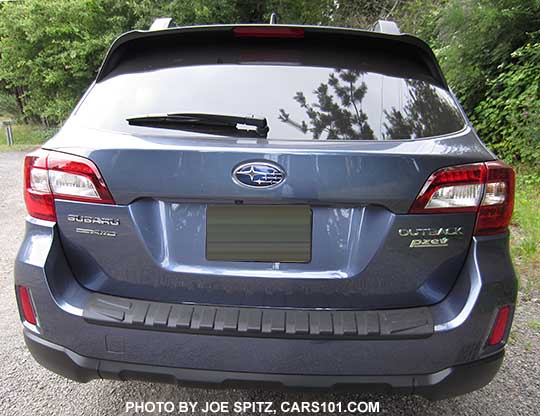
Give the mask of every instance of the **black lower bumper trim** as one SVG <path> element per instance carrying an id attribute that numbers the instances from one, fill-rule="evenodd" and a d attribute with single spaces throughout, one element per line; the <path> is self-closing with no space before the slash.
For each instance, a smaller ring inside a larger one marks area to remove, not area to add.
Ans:
<path id="1" fill-rule="evenodd" d="M 99 378 L 123 380 L 139 380 L 205 387 L 238 387 L 253 386 L 273 388 L 353 390 L 367 392 L 381 392 L 409 394 L 417 394 L 432 400 L 438 400 L 463 394 L 479 389 L 491 381 L 501 366 L 504 355 L 504 350 L 481 360 L 445 369 L 431 374 L 405 375 L 358 376 L 342 375 L 306 375 L 236 372 L 208 370 L 187 369 L 94 359 L 82 356 L 68 349 L 45 340 L 26 330 L 24 334 L 26 344 L 37 362 L 52 371 L 75 381 L 84 382 Z"/>
<path id="2" fill-rule="evenodd" d="M 129 299 L 94 293 L 89 299 L 83 311 L 84 319 L 95 324 L 152 330 L 218 335 L 283 338 L 348 339 L 409 339 L 430 337 L 434 332 L 433 319 L 429 307 L 422 307 L 402 309 L 365 311 L 313 310 L 288 309 L 175 304 Z"/>

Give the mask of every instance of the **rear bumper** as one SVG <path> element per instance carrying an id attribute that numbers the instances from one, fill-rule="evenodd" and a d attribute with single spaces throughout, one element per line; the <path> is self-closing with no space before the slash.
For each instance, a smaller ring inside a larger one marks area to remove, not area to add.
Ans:
<path id="1" fill-rule="evenodd" d="M 332 327 L 326 330 L 321 319 L 316 328 L 309 312 L 307 329 L 289 326 L 289 322 L 300 323 L 299 315 L 294 311 L 283 329 L 270 325 L 267 333 L 262 325 L 257 333 L 250 331 L 250 319 L 237 319 L 237 326 L 226 332 L 219 324 L 219 313 L 210 309 L 212 320 L 204 318 L 209 309 L 193 306 L 200 312 L 201 320 L 191 319 L 190 326 L 182 327 L 177 319 L 174 329 L 169 318 L 164 326 L 161 312 L 171 317 L 176 305 L 132 301 L 149 312 L 138 321 L 130 308 L 123 307 L 123 299 L 104 297 L 107 308 L 88 309 L 96 294 L 80 286 L 67 263 L 54 226 L 28 222 L 26 235 L 15 265 L 15 283 L 29 288 L 38 318 L 37 326 L 31 327 L 25 322 L 25 335 L 29 349 L 39 362 L 48 368 L 75 380 L 86 381 L 96 378 L 145 379 L 158 381 L 224 385 L 239 383 L 316 388 L 340 388 L 352 385 L 359 389 L 413 393 L 436 399 L 464 393 L 481 387 L 491 380 L 499 367 L 505 341 L 496 346 L 487 346 L 486 342 L 500 305 L 515 305 L 517 283 L 508 252 L 508 236 L 503 235 L 473 240 L 466 263 L 452 290 L 442 302 L 427 307 L 429 320 L 426 325 L 409 330 L 394 325 L 400 320 L 387 319 L 389 311 L 355 311 L 356 330 L 349 336 L 338 330 L 334 317 L 350 312 L 332 312 Z M 365 330 L 360 331 L 359 320 L 365 316 Z"/>
<path id="2" fill-rule="evenodd" d="M 504 353 L 504 349 L 491 356 L 469 363 L 448 368 L 429 374 L 385 375 L 373 376 L 305 375 L 201 370 L 129 363 L 118 361 L 102 360 L 85 357 L 63 347 L 47 341 L 25 330 L 24 334 L 26 345 L 38 363 L 60 375 L 81 382 L 85 382 L 95 379 L 137 380 L 178 384 L 200 387 L 215 387 L 262 386 L 275 389 L 284 388 L 352 390 L 361 391 L 410 394 L 417 394 L 432 400 L 438 400 L 463 394 L 483 387 L 493 379 L 502 364 Z"/>

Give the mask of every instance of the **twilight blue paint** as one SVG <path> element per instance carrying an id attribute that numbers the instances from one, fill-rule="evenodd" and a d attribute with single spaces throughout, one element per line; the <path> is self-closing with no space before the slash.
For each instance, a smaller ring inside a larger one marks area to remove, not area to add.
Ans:
<path id="1" fill-rule="evenodd" d="M 15 262 L 15 285 L 28 286 L 39 321 L 35 328 L 25 323 L 25 330 L 49 345 L 51 352 L 40 357 L 42 364 L 68 377 L 85 380 L 50 358 L 59 350 L 79 370 L 84 360 L 93 364 L 85 370 L 90 378 L 139 376 L 128 367 L 135 364 L 150 365 L 150 374 L 169 368 L 289 376 L 297 384 L 296 376 L 389 376 L 389 384 L 411 390 L 419 379 L 443 386 L 452 367 L 484 359 L 502 351 L 505 345 L 487 346 L 486 341 L 500 305 L 515 305 L 517 282 L 510 258 L 508 233 L 485 237 L 473 237 L 476 214 L 409 214 L 409 209 L 428 177 L 440 167 L 495 160 L 466 120 L 464 128 L 449 134 L 415 140 L 320 140 L 302 141 L 227 137 L 159 130 L 116 131 L 91 128 L 77 121 L 76 110 L 58 134 L 42 148 L 86 157 L 96 164 L 116 204 L 110 205 L 56 200 L 56 223 L 27 218 L 26 233 Z M 83 309 L 95 291 L 122 298 L 151 300 L 158 311 L 160 302 L 242 307 L 314 309 L 327 312 L 393 309 L 398 317 L 403 308 L 427 308 L 435 326 L 433 335 L 418 339 L 291 339 L 271 337 L 212 335 L 100 325 L 82 319 Z M 308 263 L 224 262 L 206 260 L 206 207 L 215 204 L 308 204 L 312 212 L 312 260 Z M 428 46 L 413 37 L 306 26 L 306 34 L 317 36 L 360 36 L 362 42 L 379 41 L 396 53 L 421 49 L 420 59 L 430 61 L 431 73 L 422 76 L 447 88 Z M 142 40 L 157 38 L 157 46 L 165 48 L 168 34 L 174 34 L 173 48 L 178 54 L 182 43 L 176 39 L 192 32 L 231 38 L 231 26 L 147 32 L 133 32 L 118 39 L 110 54 L 128 50 Z M 450 237 L 448 247 L 411 248 L 411 239 L 403 236 L 400 229 L 435 229 L 460 226 L 462 234 Z M 115 237 L 79 233 L 69 215 L 116 219 L 111 224 L 93 223 L 87 227 L 114 232 Z M 143 73 L 155 69 L 153 64 L 125 68 L 109 55 L 100 73 L 99 84 L 114 76 L 112 70 Z M 197 65 L 198 59 L 216 51 L 208 41 L 186 65 Z M 97 360 L 109 361 L 116 370 L 111 374 L 104 373 Z M 257 47 L 249 55 L 238 54 L 238 59 L 254 59 L 261 55 Z M 398 77 L 401 69 L 394 64 L 386 69 Z M 175 100 L 185 91 L 171 91 L 170 100 Z M 494 373 L 480 380 L 475 389 L 488 382 Z M 113 118 L 111 105 L 101 116 Z M 134 104 L 145 104 L 145 91 Z M 266 100 L 263 93 L 255 99 Z M 276 104 L 274 117 L 280 114 Z"/>

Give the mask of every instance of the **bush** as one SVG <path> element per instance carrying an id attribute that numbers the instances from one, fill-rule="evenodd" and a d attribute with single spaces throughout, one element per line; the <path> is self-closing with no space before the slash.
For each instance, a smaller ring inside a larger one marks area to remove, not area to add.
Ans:
<path id="1" fill-rule="evenodd" d="M 540 289 L 540 276 L 537 272 L 540 266 L 540 217 L 538 214 L 538 207 L 540 203 L 540 196 L 537 191 L 540 187 L 540 171 L 532 169 L 527 166 L 517 165 L 516 170 L 517 174 L 516 179 L 516 188 L 514 214 L 512 219 L 511 248 L 512 256 L 522 284 L 525 291 L 530 288 L 536 288 Z"/>
<path id="2" fill-rule="evenodd" d="M 499 67 L 501 73 L 493 80 L 489 82 L 486 97 L 475 109 L 472 120 L 479 134 L 494 150 L 499 156 L 514 161 L 540 165 L 540 43 L 530 43 L 515 51 L 512 55 L 512 61 Z"/>
<path id="3" fill-rule="evenodd" d="M 404 3 L 397 14 L 402 27 L 428 41 L 435 50 L 448 81 L 469 115 L 481 138 L 500 156 L 513 162 L 540 164 L 540 18 L 540 2 L 536 0 L 441 0 L 435 3 L 424 0 L 412 0 Z"/>
<path id="4" fill-rule="evenodd" d="M 510 61 L 511 53 L 529 41 L 529 33 L 540 29 L 540 3 L 536 0 L 450 0 L 441 13 L 437 30 L 438 41 L 436 46 L 441 63 L 453 89 L 468 112 L 472 112 L 478 103 L 484 99 L 489 80 L 501 73 L 500 65 Z"/>
<path id="5" fill-rule="evenodd" d="M 56 133 L 58 129 L 54 128 L 50 128 L 44 127 L 40 125 L 28 124 L 17 124 L 13 126 L 13 136 L 14 144 L 19 145 L 39 145 L 43 143 L 50 138 Z"/>
<path id="6" fill-rule="evenodd" d="M 6 93 L 0 91 L 0 116 L 18 116 L 19 110 L 15 97 Z"/>
<path id="7" fill-rule="evenodd" d="M 24 116 L 54 124 L 61 122 L 72 109 L 75 103 L 94 77 L 106 50 L 112 40 L 120 33 L 132 26 L 135 18 L 123 1 L 118 4 L 112 0 L 27 0 L 23 2 L 10 2 L 0 7 L 0 80 L 8 89 L 17 90 L 24 107 Z"/>
<path id="8" fill-rule="evenodd" d="M 267 21 L 272 11 L 278 12 L 283 23 L 326 23 L 336 6 L 332 0 L 221 0 L 217 1 L 195 0 L 26 0 L 0 3 L 0 86 L 16 91 L 23 105 L 25 119 L 39 121 L 49 125 L 57 125 L 63 121 L 95 76 L 101 62 L 112 40 L 124 32 L 136 28 L 147 29 L 155 17 L 172 16 L 179 25 L 189 25 L 207 23 L 259 22 Z"/>

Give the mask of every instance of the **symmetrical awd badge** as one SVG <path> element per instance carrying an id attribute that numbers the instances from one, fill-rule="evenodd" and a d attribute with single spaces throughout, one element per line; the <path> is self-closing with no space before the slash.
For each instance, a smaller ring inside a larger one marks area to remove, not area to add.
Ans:
<path id="1" fill-rule="evenodd" d="M 270 188 L 279 185 L 285 179 L 285 173 L 280 167 L 275 164 L 268 162 L 247 162 L 249 163 L 244 163 L 236 167 L 233 171 L 232 175 L 235 182 L 243 186 L 254 188 Z"/>
<path id="2" fill-rule="evenodd" d="M 121 221 L 117 218 L 111 218 L 88 216 L 73 214 L 67 214 L 67 221 L 77 223 L 85 224 L 89 225 L 92 224 L 114 226 L 119 226 Z M 107 230 L 86 228 L 76 227 L 75 232 L 82 234 L 98 236 L 103 237 L 117 237 L 117 231 Z"/>

